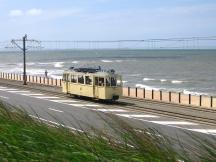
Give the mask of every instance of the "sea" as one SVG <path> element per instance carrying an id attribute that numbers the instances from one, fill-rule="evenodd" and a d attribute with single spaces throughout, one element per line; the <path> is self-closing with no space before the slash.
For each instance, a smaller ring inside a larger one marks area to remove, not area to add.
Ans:
<path id="1" fill-rule="evenodd" d="M 52 78 L 62 78 L 62 72 L 70 67 L 96 67 L 100 66 L 105 70 L 114 69 L 115 71 L 123 76 L 123 83 L 126 88 L 128 86 L 133 87 L 145 88 L 148 90 L 154 89 L 155 90 L 159 90 L 181 92 L 186 94 L 201 95 L 211 95 L 216 96 L 216 50 L 212 49 L 206 50 L 179 50 L 181 49 L 173 50 L 167 50 L 163 49 L 153 50 L 145 50 L 119 49 L 117 50 L 105 49 L 103 50 L 50 50 L 28 51 L 26 55 L 27 69 L 27 75 L 33 75 L 44 76 L 45 70 L 48 70 L 48 76 Z M 23 68 L 23 54 L 19 51 L 2 51 L 0 54 L 0 72 L 17 73 L 22 74 Z"/>

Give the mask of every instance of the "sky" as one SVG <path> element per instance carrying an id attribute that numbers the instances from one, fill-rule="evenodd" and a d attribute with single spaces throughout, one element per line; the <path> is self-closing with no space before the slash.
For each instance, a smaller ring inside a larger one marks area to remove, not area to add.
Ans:
<path id="1" fill-rule="evenodd" d="M 216 36 L 216 0 L 18 0 L 0 0 L 0 41 L 13 39 L 14 38 L 20 38 L 27 33 L 29 38 L 44 40 L 108 40 L 131 39 L 171 38 L 176 37 L 212 36 Z"/>

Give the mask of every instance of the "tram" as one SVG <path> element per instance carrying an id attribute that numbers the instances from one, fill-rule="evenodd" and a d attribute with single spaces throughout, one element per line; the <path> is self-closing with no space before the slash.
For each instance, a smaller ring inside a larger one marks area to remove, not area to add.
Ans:
<path id="1" fill-rule="evenodd" d="M 105 100 L 114 101 L 120 99 L 118 98 L 122 96 L 122 76 L 118 74 L 116 74 L 114 70 L 108 70 L 106 71 L 101 69 L 100 65 L 98 68 L 76 68 L 72 67 L 67 70 L 63 72 L 62 89 L 63 93 L 64 93 L 76 96 L 83 96 L 91 98 Z"/>

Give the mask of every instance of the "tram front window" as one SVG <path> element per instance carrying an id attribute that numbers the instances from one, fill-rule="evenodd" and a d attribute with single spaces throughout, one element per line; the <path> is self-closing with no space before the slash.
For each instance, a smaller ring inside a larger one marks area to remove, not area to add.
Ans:
<path id="1" fill-rule="evenodd" d="M 66 74 L 63 74 L 63 81 L 66 81 Z"/>
<path id="2" fill-rule="evenodd" d="M 84 77 L 82 76 L 78 76 L 78 83 L 84 84 Z"/>
<path id="3" fill-rule="evenodd" d="M 112 77 L 111 78 L 111 86 L 117 86 L 117 83 L 116 78 Z"/>
<path id="4" fill-rule="evenodd" d="M 99 86 L 104 86 L 104 78 L 99 78 Z"/>
<path id="5" fill-rule="evenodd" d="M 90 76 L 86 76 L 85 79 L 87 85 L 91 85 L 92 83 L 92 78 L 91 80 Z"/>
<path id="6" fill-rule="evenodd" d="M 98 86 L 104 86 L 105 80 L 104 78 L 100 77 L 95 77 L 95 85 Z"/>
<path id="7" fill-rule="evenodd" d="M 76 75 L 72 75 L 71 78 L 71 82 L 73 83 L 77 83 L 77 76 Z"/>
<path id="8" fill-rule="evenodd" d="M 111 86 L 111 82 L 110 78 L 106 78 L 106 85 L 107 87 Z"/>

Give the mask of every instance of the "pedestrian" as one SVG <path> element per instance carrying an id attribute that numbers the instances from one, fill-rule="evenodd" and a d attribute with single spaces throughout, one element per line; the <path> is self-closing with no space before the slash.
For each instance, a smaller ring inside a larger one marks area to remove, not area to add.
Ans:
<path id="1" fill-rule="evenodd" d="M 45 70 L 45 75 L 46 79 L 48 76 L 48 72 L 49 71 Z"/>

